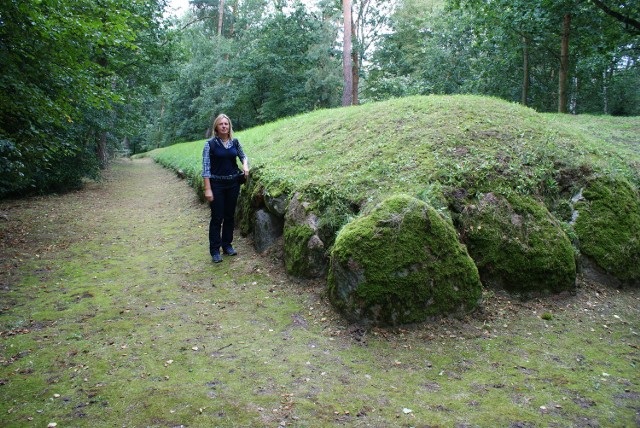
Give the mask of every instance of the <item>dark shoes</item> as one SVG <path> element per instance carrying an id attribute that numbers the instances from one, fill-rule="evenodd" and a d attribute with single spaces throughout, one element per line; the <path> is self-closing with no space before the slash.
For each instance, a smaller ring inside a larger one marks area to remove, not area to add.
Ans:
<path id="1" fill-rule="evenodd" d="M 228 246 L 223 249 L 223 253 L 230 256 L 234 256 L 238 254 L 236 250 L 231 246 Z"/>
<path id="2" fill-rule="evenodd" d="M 223 253 L 226 255 L 233 256 L 237 255 L 237 254 L 236 250 L 230 245 L 224 248 L 223 249 Z M 219 251 L 214 251 L 212 255 L 212 261 L 215 263 L 219 263 L 223 261 L 223 259 Z"/>

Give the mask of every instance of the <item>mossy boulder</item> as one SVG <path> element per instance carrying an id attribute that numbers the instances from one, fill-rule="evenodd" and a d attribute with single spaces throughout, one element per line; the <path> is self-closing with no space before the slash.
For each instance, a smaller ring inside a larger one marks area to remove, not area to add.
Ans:
<path id="1" fill-rule="evenodd" d="M 579 240 L 581 253 L 596 264 L 603 271 L 624 283 L 630 283 L 636 285 L 640 283 L 640 197 L 637 190 L 625 179 L 602 176 L 590 181 L 583 190 L 581 199 L 575 204 L 574 208 L 578 214 L 574 224 L 575 231 Z"/>
<path id="2" fill-rule="evenodd" d="M 437 315 L 459 315 L 474 310 L 481 300 L 482 286 L 477 269 L 463 246 L 459 242 L 453 225 L 445 220 L 429 205 L 413 197 L 396 195 L 382 202 L 369 213 L 350 222 L 339 232 L 331 252 L 328 280 L 328 292 L 330 300 L 349 320 L 368 325 L 398 325 L 425 321 Z"/>
<path id="3" fill-rule="evenodd" d="M 285 216 L 284 231 L 284 251 L 285 267 L 288 274 L 302 278 L 319 278 L 325 276 L 327 267 L 326 252 L 324 243 L 318 235 L 318 218 L 310 209 L 311 204 L 303 200 L 300 194 L 295 194 L 289 202 Z"/>
<path id="4" fill-rule="evenodd" d="M 255 225 L 255 220 L 256 212 L 265 206 L 264 199 L 264 188 L 260 183 L 260 169 L 256 168 L 252 173 L 248 181 L 241 187 L 241 191 L 238 200 L 235 216 L 235 223 L 240 232 L 244 236 L 249 236 L 253 234 Z"/>
<path id="5" fill-rule="evenodd" d="M 253 238 L 253 242 L 255 250 L 260 253 L 266 251 L 277 243 L 283 234 L 284 226 L 284 222 L 283 218 L 273 214 L 266 209 L 260 208 L 262 209 L 257 210 L 254 217 Z"/>
<path id="6" fill-rule="evenodd" d="M 462 239 L 475 263 L 485 286 L 494 286 L 527 296 L 561 292 L 575 288 L 576 272 L 575 252 L 570 240 L 559 223 L 549 212 L 543 204 L 530 197 L 512 194 L 507 197 L 490 193 L 480 196 L 474 203 L 466 206 L 459 217 Z"/>

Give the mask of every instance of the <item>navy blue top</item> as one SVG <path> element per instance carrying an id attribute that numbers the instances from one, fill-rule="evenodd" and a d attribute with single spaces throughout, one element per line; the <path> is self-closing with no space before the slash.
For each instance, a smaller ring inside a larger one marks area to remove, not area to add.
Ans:
<path id="1" fill-rule="evenodd" d="M 237 157 L 242 163 L 246 157 L 238 140 L 234 138 L 229 148 L 226 148 L 220 138 L 216 136 L 206 142 L 203 151 L 203 165 L 202 178 L 218 178 L 225 179 L 238 175 L 239 169 L 236 162 Z"/>

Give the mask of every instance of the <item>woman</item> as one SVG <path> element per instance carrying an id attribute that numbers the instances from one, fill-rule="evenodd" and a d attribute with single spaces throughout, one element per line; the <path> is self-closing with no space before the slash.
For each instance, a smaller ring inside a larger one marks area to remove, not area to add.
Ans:
<path id="1" fill-rule="evenodd" d="M 210 253 L 214 264 L 223 261 L 220 251 L 221 247 L 223 253 L 232 256 L 237 255 L 236 250 L 232 247 L 234 224 L 234 215 L 240 188 L 240 178 L 247 180 L 249 173 L 248 161 L 238 140 L 233 138 L 232 124 L 228 116 L 221 114 L 213 121 L 214 137 L 206 142 L 203 151 L 203 168 L 202 175 L 204 183 L 205 197 L 210 203 L 211 211 L 211 218 L 209 232 Z M 243 168 L 242 172 L 237 168 L 236 157 L 241 160 Z"/>

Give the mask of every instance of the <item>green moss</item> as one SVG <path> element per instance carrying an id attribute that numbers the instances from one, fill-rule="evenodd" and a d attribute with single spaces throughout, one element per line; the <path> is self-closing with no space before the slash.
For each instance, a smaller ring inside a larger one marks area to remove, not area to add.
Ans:
<path id="1" fill-rule="evenodd" d="M 469 205 L 461 215 L 462 231 L 463 239 L 479 270 L 483 283 L 502 287 L 510 291 L 528 294 L 533 293 L 558 292 L 574 288 L 576 275 L 575 255 L 570 241 L 560 225 L 543 206 L 532 198 L 513 194 L 507 197 L 488 194 L 482 196 L 475 205 Z"/>
<path id="2" fill-rule="evenodd" d="M 562 221 L 566 222 L 570 221 L 572 217 L 572 213 L 573 209 L 569 200 L 562 199 L 553 204 L 553 213 L 555 217 Z"/>
<path id="3" fill-rule="evenodd" d="M 309 225 L 299 225 L 293 226 L 285 227 L 284 232 L 285 262 L 285 266 L 287 273 L 299 277 L 306 277 L 310 269 L 309 263 L 310 253 L 308 244 L 310 238 L 314 235 L 314 231 Z"/>
<path id="4" fill-rule="evenodd" d="M 628 181 L 620 178 L 600 177 L 590 182 L 583 192 L 584 200 L 577 203 L 575 207 L 579 214 L 575 224 L 575 230 L 580 242 L 580 249 L 582 253 L 594 260 L 596 264 L 609 273 L 622 280 L 636 281 L 640 280 L 640 198 L 637 192 Z"/>
<path id="5" fill-rule="evenodd" d="M 240 231 L 243 236 L 247 236 L 253 232 L 255 214 L 258 209 L 264 206 L 264 189 L 260 182 L 261 170 L 257 168 L 251 172 L 251 177 L 245 185 L 241 186 L 241 192 L 239 196 L 236 212 L 236 226 Z"/>
<path id="6" fill-rule="evenodd" d="M 333 304 L 349 318 L 372 324 L 393 325 L 424 321 L 434 315 L 465 312 L 475 309 L 481 296 L 481 285 L 477 271 L 465 249 L 457 240 L 456 233 L 451 224 L 445 222 L 430 205 L 409 196 L 397 195 L 385 200 L 370 213 L 351 222 L 342 229 L 337 238 L 331 254 L 331 268 L 329 276 L 329 295 Z"/>

